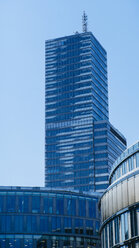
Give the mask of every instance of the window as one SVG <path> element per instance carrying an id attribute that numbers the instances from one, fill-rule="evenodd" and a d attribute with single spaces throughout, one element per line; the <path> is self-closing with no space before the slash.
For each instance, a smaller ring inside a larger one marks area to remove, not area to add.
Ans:
<path id="1" fill-rule="evenodd" d="M 62 214 L 63 216 L 64 212 L 64 199 L 62 197 L 58 198 L 60 197 L 56 198 L 56 213 L 58 214 Z"/>
<path id="2" fill-rule="evenodd" d="M 23 216 L 16 216 L 14 217 L 15 219 L 15 232 L 18 233 L 22 233 L 23 231 Z"/>
<path id="3" fill-rule="evenodd" d="M 4 200 L 4 196 L 0 195 L 0 212 L 3 212 L 3 206 Z"/>
<path id="4" fill-rule="evenodd" d="M 84 230 L 83 229 L 83 220 L 81 219 L 75 219 L 75 233 L 78 234 L 83 234 Z"/>
<path id="5" fill-rule="evenodd" d="M 136 156 L 136 167 L 139 167 L 139 153 L 137 153 Z"/>
<path id="6" fill-rule="evenodd" d="M 6 217 L 6 232 L 12 232 L 13 231 L 12 226 L 12 216 L 8 215 Z"/>
<path id="7" fill-rule="evenodd" d="M 52 232 L 61 232 L 61 218 L 59 217 L 52 217 L 51 221 L 52 225 Z"/>
<path id="8" fill-rule="evenodd" d="M 114 219 L 115 233 L 115 244 L 118 244 L 119 242 L 119 217 L 117 217 Z"/>
<path id="9" fill-rule="evenodd" d="M 109 242 L 111 248 L 113 245 L 113 222 L 112 220 L 109 224 Z"/>
<path id="10" fill-rule="evenodd" d="M 40 232 L 43 233 L 47 233 L 49 230 L 49 224 L 48 217 L 44 216 L 40 216 Z"/>
<path id="11" fill-rule="evenodd" d="M 40 211 L 40 196 L 32 195 L 32 213 L 39 213 Z"/>
<path id="12" fill-rule="evenodd" d="M 7 201 L 6 208 L 7 212 L 15 212 L 15 195 L 10 195 L 9 193 L 7 197 Z"/>
<path id="13" fill-rule="evenodd" d="M 93 235 L 93 220 L 86 220 L 86 234 L 89 235 Z"/>
<path id="14" fill-rule="evenodd" d="M 86 200 L 84 199 L 79 198 L 79 216 L 86 216 Z"/>
<path id="15" fill-rule="evenodd" d="M 53 213 L 53 198 L 44 197 L 43 200 L 43 212 L 46 213 L 51 213 L 49 214 Z"/>
<path id="16" fill-rule="evenodd" d="M 72 231 L 72 222 L 71 218 L 64 218 L 64 229 L 65 233 L 71 233 Z"/>
<path id="17" fill-rule="evenodd" d="M 26 212 L 25 213 L 29 212 L 29 196 L 27 195 L 18 195 L 18 202 L 17 211 L 20 213 Z"/>

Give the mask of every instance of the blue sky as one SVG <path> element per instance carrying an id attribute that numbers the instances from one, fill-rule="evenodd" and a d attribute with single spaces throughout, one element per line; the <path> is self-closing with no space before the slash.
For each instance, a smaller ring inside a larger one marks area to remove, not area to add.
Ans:
<path id="1" fill-rule="evenodd" d="M 127 139 L 129 146 L 139 138 L 139 116 L 138 112 L 139 104 L 139 14 L 139 0 L 133 0 L 69 0 L 0 0 L 0 118 L 0 163 L 1 167 L 0 180 L 0 185 L 11 185 L 40 186 L 44 186 L 44 44 L 46 39 L 54 38 L 72 34 L 77 31 L 82 33 L 82 13 L 84 9 L 88 15 L 89 28 L 107 51 L 108 59 L 109 102 L 110 116 L 111 123 L 123 133 Z"/>

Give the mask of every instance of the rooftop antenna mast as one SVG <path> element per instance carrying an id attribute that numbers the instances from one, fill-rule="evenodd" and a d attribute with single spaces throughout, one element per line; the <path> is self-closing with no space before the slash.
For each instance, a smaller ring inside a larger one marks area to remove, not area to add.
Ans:
<path id="1" fill-rule="evenodd" d="M 82 18 L 82 24 L 83 32 L 87 32 L 87 31 L 88 21 L 87 23 L 88 18 L 84 10 Z"/>

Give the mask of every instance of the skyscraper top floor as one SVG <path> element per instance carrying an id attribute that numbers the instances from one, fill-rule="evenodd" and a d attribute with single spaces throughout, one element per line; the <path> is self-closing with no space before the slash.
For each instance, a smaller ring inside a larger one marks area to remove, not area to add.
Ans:
<path id="1" fill-rule="evenodd" d="M 92 33 L 92 32 L 78 33 L 77 31 L 75 34 L 67 36 L 60 37 L 58 38 L 50 39 L 46 40 L 46 46 L 51 47 L 51 45 L 59 46 L 57 45 L 62 44 L 64 43 L 58 43 L 59 41 L 61 42 L 62 40 L 66 43 L 63 44 L 69 44 L 85 40 L 90 39 L 95 46 L 96 46 L 98 50 L 99 49 L 103 56 L 106 56 L 107 54 L 106 50 L 104 48 Z"/>

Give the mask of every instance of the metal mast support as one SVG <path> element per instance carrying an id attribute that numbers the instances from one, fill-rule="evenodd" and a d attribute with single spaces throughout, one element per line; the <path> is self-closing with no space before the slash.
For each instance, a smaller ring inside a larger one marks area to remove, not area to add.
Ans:
<path id="1" fill-rule="evenodd" d="M 87 22 L 88 18 L 84 10 L 82 18 L 82 24 L 83 32 L 87 32 L 87 28 L 88 24 Z"/>

